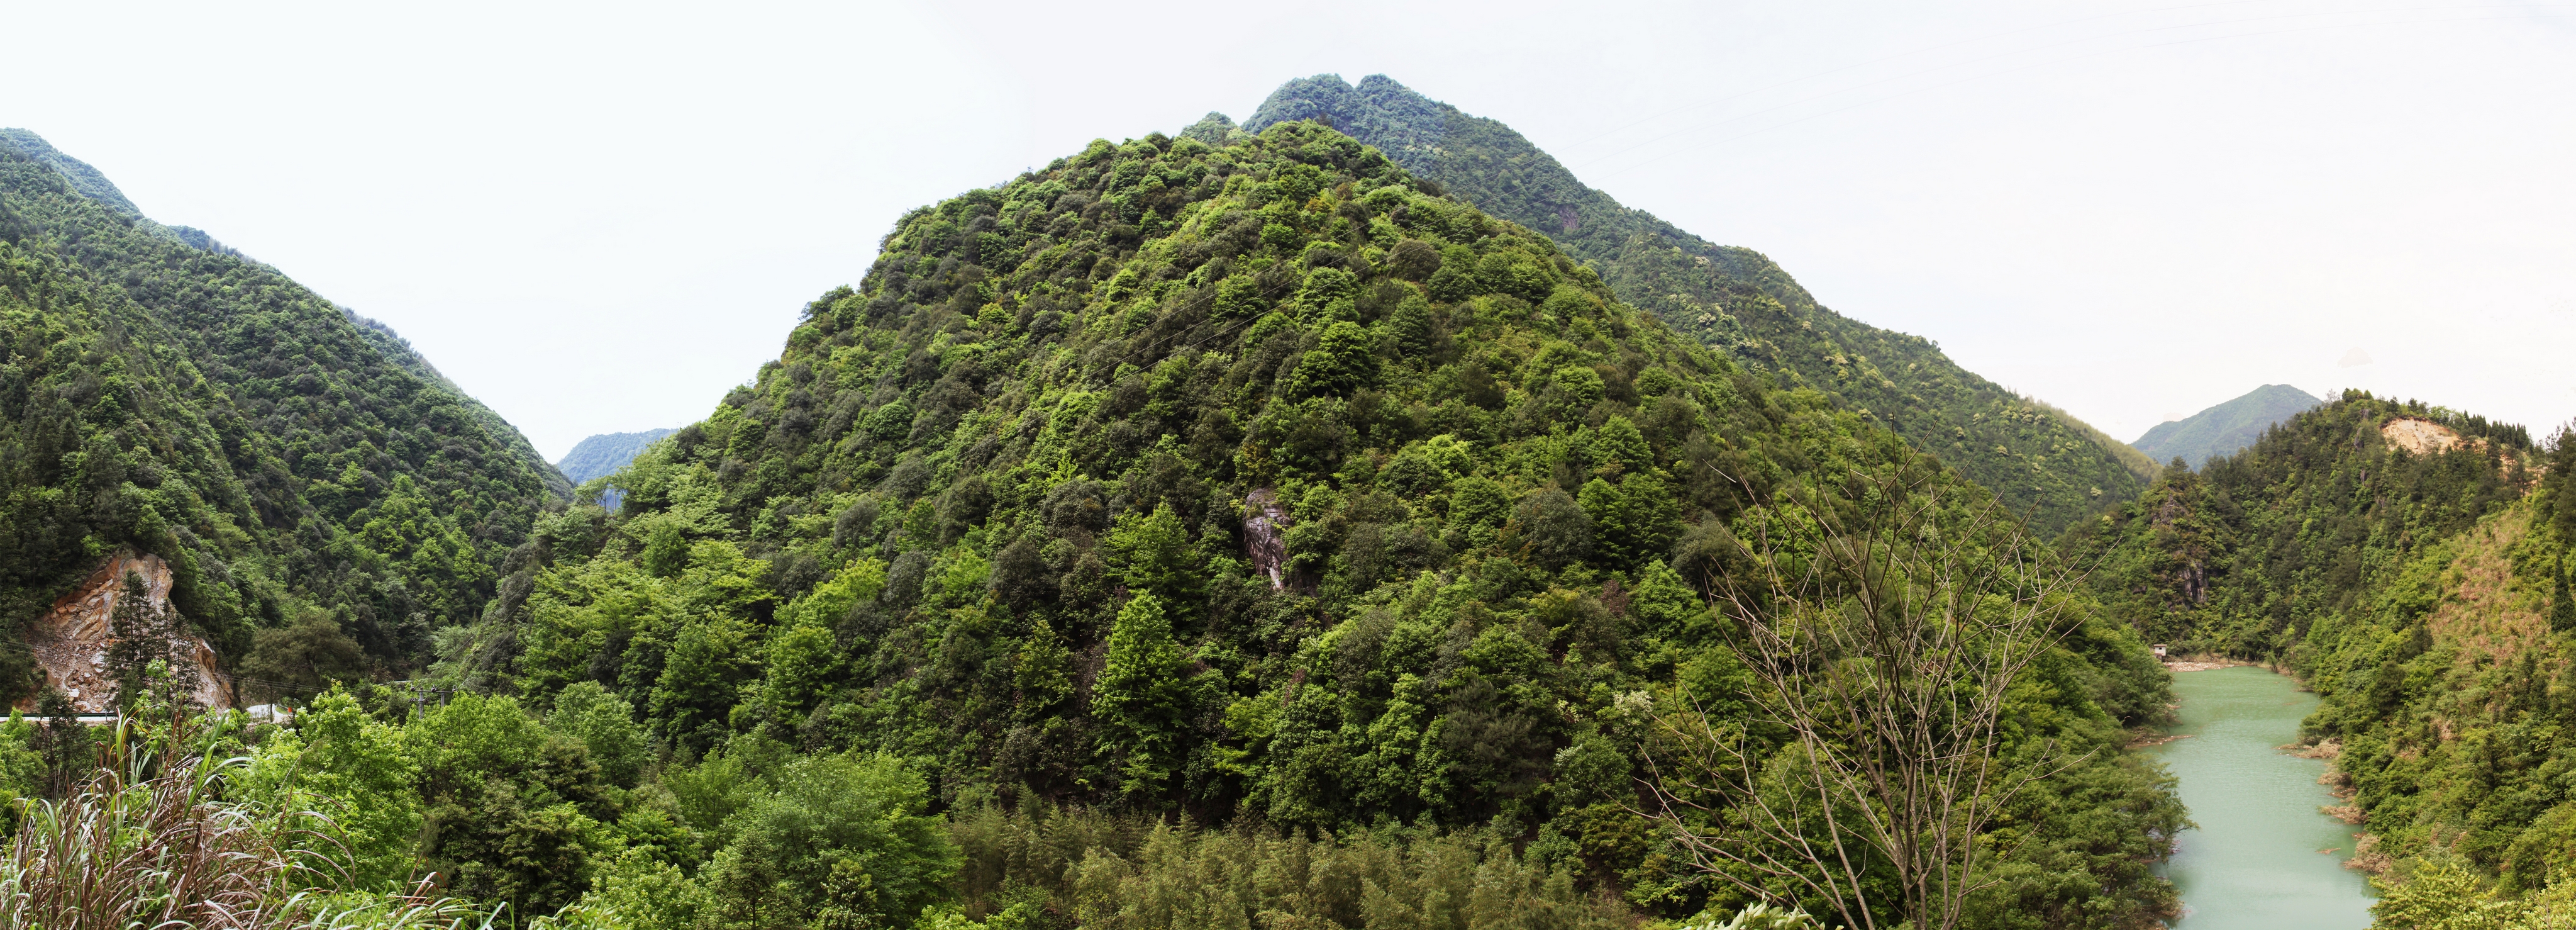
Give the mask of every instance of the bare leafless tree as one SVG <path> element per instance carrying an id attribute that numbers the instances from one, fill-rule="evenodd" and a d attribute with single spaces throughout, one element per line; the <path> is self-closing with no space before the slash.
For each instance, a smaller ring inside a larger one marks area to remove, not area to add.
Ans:
<path id="1" fill-rule="evenodd" d="M 1697 705 L 1668 709 L 1648 751 L 1650 795 L 1694 865 L 1761 900 L 1795 896 L 1828 902 L 1849 928 L 1879 928 L 1891 913 L 1917 930 L 1953 929 L 1970 894 L 1994 882 L 1978 870 L 1978 841 L 2016 794 L 2082 760 L 2049 739 L 2008 746 L 2005 717 L 2016 680 L 2071 629 L 2066 592 L 2081 580 L 2031 541 L 2012 514 L 1931 473 L 1901 471 L 1897 477 L 1853 476 L 1839 489 L 1813 488 L 1768 503 L 1724 542 L 1723 570 L 1708 570 L 1712 607 L 1738 626 L 1738 650 L 1751 674 L 1749 719 L 1720 719 Z"/>

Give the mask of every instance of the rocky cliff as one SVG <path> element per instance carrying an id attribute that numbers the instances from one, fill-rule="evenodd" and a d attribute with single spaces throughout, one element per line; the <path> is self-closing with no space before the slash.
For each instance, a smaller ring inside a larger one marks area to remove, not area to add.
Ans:
<path id="1" fill-rule="evenodd" d="M 123 594 L 122 580 L 129 571 L 142 577 L 152 609 L 174 610 L 168 603 L 173 579 L 169 565 L 158 556 L 118 553 L 101 564 L 76 589 L 57 600 L 47 614 L 28 625 L 27 643 L 44 678 L 44 687 L 60 688 L 83 714 L 113 711 L 116 672 L 108 653 L 115 640 L 111 618 Z M 200 672 L 195 701 L 207 707 L 232 707 L 235 698 L 228 678 L 222 674 L 216 652 L 204 639 L 192 636 L 177 644 L 176 653 L 192 654 Z M 32 709 L 36 700 L 33 695 L 18 702 L 20 710 Z"/>

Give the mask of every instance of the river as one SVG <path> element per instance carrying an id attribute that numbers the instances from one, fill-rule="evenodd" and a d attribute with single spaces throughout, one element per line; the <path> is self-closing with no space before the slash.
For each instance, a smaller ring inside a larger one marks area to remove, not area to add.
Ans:
<path id="1" fill-rule="evenodd" d="M 2185 909 L 2174 930 L 2358 930 L 2371 924 L 2369 888 L 2363 876 L 2340 866 L 2353 853 L 2355 829 L 2318 812 L 2319 806 L 2337 803 L 2317 779 L 2327 769 L 2325 761 L 2299 758 L 2277 748 L 2297 740 L 2299 723 L 2318 703 L 2314 695 L 2298 690 L 2290 678 L 2251 666 L 2174 674 L 2180 721 L 2171 732 L 2188 736 L 2154 748 L 2179 781 L 2179 793 L 2197 827 L 2178 836 L 2178 851 L 2163 871 L 2178 887 Z"/>

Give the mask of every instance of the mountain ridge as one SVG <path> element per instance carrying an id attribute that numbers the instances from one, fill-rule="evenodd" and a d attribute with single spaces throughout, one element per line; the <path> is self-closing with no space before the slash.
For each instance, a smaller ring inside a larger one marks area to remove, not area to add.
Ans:
<path id="1" fill-rule="evenodd" d="M 1750 249 L 1717 245 L 1583 184 L 1557 160 L 1499 121 L 1472 116 L 1376 74 L 1353 86 L 1332 74 L 1288 81 L 1270 95 L 1238 131 L 1256 132 L 1280 122 L 1319 118 L 1386 153 L 1395 163 L 1500 216 L 1547 235 L 1580 260 L 1594 264 L 1621 297 L 1756 368 L 1823 392 L 1872 416 L 1987 487 L 2050 534 L 2136 494 L 2155 465 L 2065 413 L 2016 394 L 1955 364 L 1928 339 L 1869 326 L 1829 310 L 1767 257 Z M 1206 120 L 1183 133 L 1222 138 L 1232 126 L 1222 120 Z"/>
<path id="2" fill-rule="evenodd" d="M 672 756 L 668 785 L 797 750 L 902 759 L 957 816 L 1035 825 L 1080 808 L 1341 833 L 1384 823 L 1485 833 L 1564 869 L 1566 897 L 1679 918 L 1730 893 L 1665 859 L 1631 781 L 1652 709 L 1716 702 L 1741 713 L 1725 629 L 1702 598 L 1735 538 L 1774 521 L 1766 497 L 1793 485 L 1835 497 L 1859 474 L 1935 490 L 1963 522 L 1991 495 L 1827 394 L 1778 385 L 1627 303 L 1553 241 L 1439 193 L 1347 134 L 1292 121 L 1254 135 L 1101 141 L 1022 177 L 906 213 L 861 283 L 819 295 L 757 377 L 626 467 L 618 511 L 578 503 L 539 533 L 533 595 L 481 624 L 447 680 L 544 701 L 605 690 L 635 709 Z M 2103 928 L 2170 910 L 2170 889 L 2146 868 L 2181 814 L 2160 782 L 2115 760 L 2127 723 L 2161 707 L 2161 679 L 2141 640 L 2085 616 L 2050 663 L 2067 674 L 2029 718 L 2094 751 L 2079 766 L 2090 821 L 2027 808 L 2011 874 L 1980 899 Z M 1014 881 L 1054 911 L 1088 913 L 1060 872 L 1017 866 L 977 879 L 963 903 L 971 915 L 1001 911 Z M 670 885 L 729 895 L 817 865 L 730 854 Z M 1959 522 L 1960 539 L 2002 548 L 2018 523 Z M 727 827 L 691 808 L 676 819 L 720 845 Z M 994 834 L 960 835 L 981 862 Z"/>
<path id="3" fill-rule="evenodd" d="M 104 177 L 22 129 L 0 143 L 0 234 L 16 261 L 15 326 L 26 343 L 89 353 L 88 372 L 44 389 L 69 398 L 96 397 L 98 379 L 128 378 L 133 392 L 117 409 L 150 408 L 161 432 L 71 407 L 29 406 L 18 426 L 23 433 L 111 443 L 83 454 L 102 471 L 52 462 L 42 450 L 14 477 L 13 494 L 34 494 L 73 475 L 130 478 L 132 503 L 69 516 L 24 506 L 0 515 L 0 536 L 15 536 L 12 571 L 0 579 L 0 604 L 47 600 L 78 580 L 101 554 L 122 543 L 169 560 L 175 577 L 172 601 L 213 640 L 227 662 L 262 668 L 276 681 L 319 683 L 314 657 L 365 648 L 364 662 L 399 671 L 428 664 L 435 628 L 469 622 L 502 590 L 510 555 L 549 506 L 559 506 L 570 488 L 504 420 L 454 386 L 392 332 L 314 294 L 273 267 L 142 216 Z M 16 364 L 29 385 L 58 363 L 23 357 Z M 31 522 L 97 529 L 69 539 Z M 0 675 L 0 690 L 14 697 L 22 681 Z"/>

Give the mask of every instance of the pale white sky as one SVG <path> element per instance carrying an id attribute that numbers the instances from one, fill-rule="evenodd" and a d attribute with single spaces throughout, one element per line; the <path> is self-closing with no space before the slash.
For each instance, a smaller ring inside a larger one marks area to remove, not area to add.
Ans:
<path id="1" fill-rule="evenodd" d="M 154 219 L 200 227 L 399 332 L 555 458 L 585 435 L 689 423 L 776 352 L 803 301 L 861 275 L 902 211 L 1079 150 L 1087 140 L 1175 130 L 1213 109 L 1243 120 L 1281 80 L 1314 73 L 1379 74 L 1523 131 L 1593 185 L 1711 239 L 1765 251 L 1842 314 L 1935 339 L 1971 370 L 2070 409 L 2121 439 L 2267 382 L 2412 396 L 2545 429 L 2576 413 L 2576 115 L 2576 5 L 2423 0 L 1989 3 L 637 4 L 452 3 L 399 10 L 347 3 L 7 4 L 10 90 L 0 96 L 0 125 L 27 127 L 102 170 Z M 2372 364 L 2338 366 L 2357 347 Z"/>

